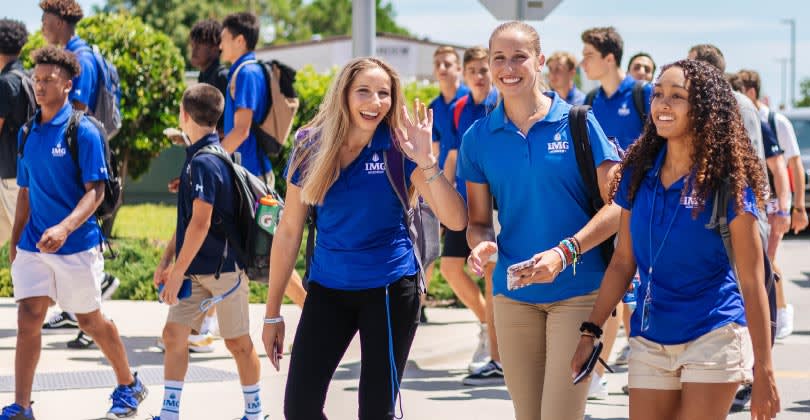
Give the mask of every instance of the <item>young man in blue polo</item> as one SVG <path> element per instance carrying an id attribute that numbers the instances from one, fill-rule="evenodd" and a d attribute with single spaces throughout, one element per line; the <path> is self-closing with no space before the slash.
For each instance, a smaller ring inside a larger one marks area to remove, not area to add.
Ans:
<path id="1" fill-rule="evenodd" d="M 56 46 L 63 46 L 66 50 L 75 54 L 81 70 L 73 79 L 69 99 L 74 109 L 87 111 L 92 115 L 96 109 L 96 100 L 98 92 L 98 80 L 101 74 L 90 46 L 75 33 L 76 24 L 84 17 L 80 4 L 74 0 L 42 0 L 39 5 L 43 12 L 42 19 L 42 33 L 48 44 Z M 75 331 L 78 327 L 75 315 L 67 311 L 63 310 L 49 319 L 43 326 L 43 331 L 49 333 L 64 331 Z M 104 299 L 109 299 L 121 283 L 117 278 L 105 272 L 102 282 L 102 294 Z M 88 348 L 93 344 L 93 340 L 89 334 L 79 331 L 78 336 L 67 343 L 69 348 L 82 349 Z"/>
<path id="2" fill-rule="evenodd" d="M 101 249 L 102 237 L 99 226 L 91 217 L 104 198 L 104 182 L 107 177 L 104 146 L 100 131 L 85 116 L 77 126 L 75 152 L 64 136 L 75 111 L 68 100 L 73 78 L 79 73 L 80 67 L 74 55 L 60 48 L 46 47 L 33 53 L 35 96 L 40 107 L 26 136 L 20 131 L 17 181 L 20 188 L 9 254 L 15 299 L 18 304 L 18 326 L 15 365 L 15 404 L 4 408 L 0 420 L 20 420 L 34 418 L 31 408 L 31 397 L 34 375 L 41 348 L 41 326 L 50 305 L 57 303 L 65 310 L 75 314 L 80 328 L 93 336 L 115 372 L 118 385 L 111 396 L 112 406 L 105 416 L 112 419 L 133 417 L 148 391 L 138 378 L 131 373 L 125 349 L 115 325 L 101 314 L 100 308 L 104 261 Z"/>
<path id="3" fill-rule="evenodd" d="M 200 331 L 205 314 L 203 306 L 205 299 L 222 298 L 217 304 L 220 332 L 237 365 L 245 401 L 244 420 L 263 419 L 260 395 L 260 362 L 249 334 L 248 277 L 238 267 L 234 258 L 236 254 L 223 239 L 224 231 L 234 230 L 236 204 L 233 178 L 230 167 L 214 154 L 196 154 L 207 147 L 222 147 L 215 127 L 224 107 L 224 97 L 214 86 L 200 83 L 191 87 L 183 94 L 180 112 L 180 126 L 190 142 L 180 179 L 177 210 L 177 228 L 155 272 L 154 279 L 156 286 L 162 285 L 161 300 L 171 306 L 162 336 L 165 347 L 164 371 L 165 385 L 163 403 L 159 420 L 178 420 L 181 397 L 188 361 L 188 339 L 192 330 Z M 190 295 L 181 299 L 177 295 L 184 282 L 190 282 Z"/>
<path id="4" fill-rule="evenodd" d="M 568 103 L 572 105 L 582 105 L 585 101 L 585 94 L 577 88 L 574 82 L 576 74 L 577 64 L 576 58 L 570 53 L 566 51 L 557 51 L 550 55 L 546 62 L 548 69 L 547 79 L 550 86 L 558 95 Z"/>

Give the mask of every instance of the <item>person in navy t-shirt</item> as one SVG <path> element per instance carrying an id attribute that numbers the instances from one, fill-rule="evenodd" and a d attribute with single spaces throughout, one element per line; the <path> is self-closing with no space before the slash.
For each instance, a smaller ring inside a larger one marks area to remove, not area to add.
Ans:
<path id="1" fill-rule="evenodd" d="M 582 105 L 585 101 L 585 94 L 576 87 L 574 81 L 577 71 L 577 63 L 576 59 L 571 53 L 563 51 L 558 51 L 549 56 L 547 60 L 548 73 L 547 76 L 550 87 L 562 98 L 568 103 L 572 105 Z"/>
<path id="2" fill-rule="evenodd" d="M 543 57 L 539 36 L 534 28 L 522 22 L 508 22 L 497 27 L 489 39 L 490 67 L 495 85 L 504 99 L 492 112 L 472 124 L 464 136 L 459 153 L 458 173 L 466 182 L 469 217 L 468 242 L 473 249 L 467 264 L 479 275 L 492 254 L 498 254 L 493 280 L 494 306 L 499 352 L 508 388 L 518 420 L 545 418 L 566 420 L 583 418 L 588 384 L 573 385 L 567 365 L 576 346 L 579 333 L 576 329 L 591 310 L 606 264 L 595 251 L 580 261 L 579 256 L 612 236 L 618 225 L 619 207 L 607 205 L 591 219 L 589 195 L 578 166 L 569 125 L 570 106 L 554 92 L 541 92 Z M 602 198 L 607 201 L 609 179 L 618 166 L 619 154 L 602 131 L 591 112 L 586 121 Z M 501 230 L 496 239 L 493 230 L 493 198 L 498 204 Z M 516 264 L 525 264 L 523 269 L 508 268 Z M 568 264 L 575 264 L 575 270 L 564 270 Z"/>
<path id="3" fill-rule="evenodd" d="M 136 415 L 138 405 L 146 395 L 146 389 L 136 375 L 131 373 L 125 349 L 115 325 L 101 314 L 100 307 L 104 260 L 101 250 L 102 233 L 92 216 L 103 199 L 108 172 L 101 133 L 84 115 L 77 126 L 75 152 L 64 136 L 75 111 L 68 100 L 73 80 L 81 69 L 74 55 L 58 47 L 46 47 L 33 53 L 35 96 L 40 107 L 27 133 L 23 128 L 18 137 L 19 153 L 17 180 L 20 187 L 10 249 L 11 272 L 15 299 L 20 307 L 15 361 L 18 384 L 28 384 L 28 389 L 15 389 L 16 404 L 6 408 L 12 413 L 19 410 L 22 418 L 33 418 L 30 409 L 31 386 L 40 352 L 40 328 L 50 305 L 57 303 L 66 311 L 75 313 L 80 328 L 93 337 L 113 368 L 118 385 L 111 397 L 112 407 L 107 414 L 108 418 L 130 417 Z"/>
<path id="4" fill-rule="evenodd" d="M 730 86 L 716 68 L 701 61 L 683 60 L 664 67 L 655 87 L 652 103 L 652 127 L 631 147 L 613 184 L 613 200 L 623 208 L 616 250 L 601 286 L 597 300 L 570 365 L 575 375 L 592 351 L 598 331 L 622 297 L 635 273 L 639 271 L 638 305 L 632 317 L 629 366 L 630 410 L 631 418 L 725 418 L 739 384 L 753 380 L 752 418 L 774 418 L 780 409 L 771 356 L 769 317 L 763 274 L 763 250 L 756 218 L 768 197 L 767 184 L 758 158 L 749 144 Z M 728 220 L 736 269 L 731 263 L 719 232 L 707 227 L 718 188 L 729 188 Z"/>
<path id="5" fill-rule="evenodd" d="M 285 287 L 296 260 L 307 215 L 310 209 L 314 210 L 317 235 L 311 262 L 308 293 L 295 336 L 285 394 L 284 412 L 287 418 L 304 419 L 327 418 L 322 412 L 329 383 L 352 338 L 359 332 L 362 348 L 359 396 L 359 418 L 388 419 L 393 418 L 396 398 L 408 354 L 418 323 L 420 296 L 419 266 L 403 215 L 403 206 L 387 175 L 389 148 L 399 148 L 406 156 L 403 170 L 406 183 L 421 195 L 448 229 L 462 230 L 467 219 L 463 201 L 439 169 L 431 147 L 432 113 L 417 100 L 414 115 L 407 115 L 398 74 L 386 63 L 376 58 L 357 58 L 348 63 L 335 78 L 315 118 L 296 134 L 296 146 L 287 168 L 286 207 L 274 238 L 263 342 L 274 366 L 279 369 L 278 359 L 284 346 L 285 326 L 280 310 Z"/>

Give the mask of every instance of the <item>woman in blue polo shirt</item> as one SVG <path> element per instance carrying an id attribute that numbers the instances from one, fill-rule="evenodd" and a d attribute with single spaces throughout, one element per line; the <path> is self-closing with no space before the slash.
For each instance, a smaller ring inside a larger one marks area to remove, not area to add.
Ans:
<path id="1" fill-rule="evenodd" d="M 703 62 L 684 60 L 665 66 L 655 84 L 651 108 L 652 122 L 630 150 L 613 185 L 614 200 L 622 209 L 618 245 L 605 277 L 595 306 L 586 324 L 571 366 L 576 374 L 590 353 L 599 329 L 624 293 L 637 268 L 641 276 L 638 305 L 632 317 L 629 362 L 630 418 L 657 419 L 725 419 L 739 383 L 752 380 L 752 363 L 754 384 L 751 405 L 752 419 L 771 419 L 780 410 L 771 358 L 768 305 L 763 279 L 763 253 L 756 217 L 769 192 L 761 164 L 750 145 L 729 85 L 717 69 Z M 728 217 L 736 269 L 731 265 L 720 234 L 706 226 L 711 217 L 718 188 L 729 188 Z"/>
<path id="2" fill-rule="evenodd" d="M 619 207 L 607 206 L 595 215 L 595 229 L 583 229 L 590 219 L 590 198 L 578 166 L 568 116 L 571 106 L 553 92 L 541 93 L 543 59 L 538 33 L 529 25 L 519 22 L 508 22 L 496 28 L 490 39 L 490 69 L 495 85 L 504 100 L 490 113 L 472 124 L 464 136 L 459 154 L 459 176 L 466 181 L 469 217 L 468 240 L 472 249 L 469 266 L 480 273 L 490 256 L 497 252 L 498 258 L 493 278 L 494 309 L 497 338 L 506 384 L 513 402 L 517 419 L 582 420 L 588 384 L 573 386 L 567 365 L 579 339 L 576 329 L 591 311 L 606 264 L 595 251 L 572 270 L 563 271 L 567 262 L 580 262 L 572 257 L 597 246 L 617 230 Z M 587 114 L 587 126 L 602 195 L 607 202 L 609 181 L 619 159 L 617 152 L 608 140 L 592 114 Z M 526 261 L 531 266 L 516 273 L 516 288 L 507 287 L 507 267 Z M 492 198 L 498 202 L 501 231 L 496 240 L 493 233 Z"/>
<path id="3" fill-rule="evenodd" d="M 398 75 L 389 65 L 376 58 L 359 58 L 347 64 L 330 87 L 317 115 L 297 136 L 298 142 L 288 167 L 285 212 L 275 235 L 271 260 L 272 267 L 263 338 L 267 353 L 277 369 L 284 338 L 284 324 L 280 308 L 286 284 L 296 261 L 309 206 L 315 209 L 317 237 L 311 264 L 308 293 L 295 337 L 286 390 L 284 411 L 287 419 L 321 419 L 328 385 L 345 351 L 358 330 L 361 338 L 361 374 L 359 392 L 359 418 L 379 419 L 392 418 L 399 384 L 418 321 L 420 286 L 418 279 L 419 266 L 403 215 L 403 208 L 389 178 L 387 155 L 389 148 L 399 148 L 406 156 L 404 174 L 408 186 L 413 186 L 435 212 L 440 221 L 450 229 L 461 230 L 467 225 L 464 202 L 438 168 L 431 149 L 432 113 L 417 101 L 415 120 L 406 112 Z"/>

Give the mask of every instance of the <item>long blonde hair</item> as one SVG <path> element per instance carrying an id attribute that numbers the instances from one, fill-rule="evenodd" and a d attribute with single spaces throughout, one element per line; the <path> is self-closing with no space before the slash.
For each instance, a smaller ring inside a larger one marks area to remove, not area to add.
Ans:
<path id="1" fill-rule="evenodd" d="M 300 184 L 302 188 L 301 198 L 304 203 L 310 205 L 322 204 L 327 192 L 338 178 L 340 173 L 339 154 L 341 147 L 347 141 L 351 120 L 348 97 L 351 86 L 358 74 L 369 69 L 380 68 L 390 77 L 392 105 L 383 121 L 391 130 L 391 136 L 394 140 L 395 127 L 401 127 L 403 97 L 399 76 L 393 68 L 382 60 L 372 57 L 355 58 L 345 66 L 331 84 L 315 117 L 302 128 L 303 136 L 297 139 L 296 150 L 291 158 L 291 163 L 288 173 L 288 181 L 296 170 L 301 169 Z M 397 147 L 396 140 L 391 147 Z"/>

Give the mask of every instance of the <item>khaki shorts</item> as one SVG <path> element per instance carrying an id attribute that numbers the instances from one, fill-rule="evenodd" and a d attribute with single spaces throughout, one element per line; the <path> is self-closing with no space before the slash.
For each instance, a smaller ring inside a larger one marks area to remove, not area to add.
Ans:
<path id="1" fill-rule="evenodd" d="M 716 329 L 690 342 L 676 345 L 662 345 L 641 337 L 633 337 L 629 340 L 631 348 L 629 363 L 629 387 L 660 390 L 680 390 L 683 383 L 746 383 L 752 381 L 753 353 L 748 328 L 732 323 Z"/>
<path id="2" fill-rule="evenodd" d="M 216 304 L 218 321 L 221 335 L 225 340 L 244 336 L 249 334 L 249 310 L 248 306 L 249 286 L 249 281 L 243 271 L 236 272 L 222 273 L 217 281 L 213 275 L 191 275 L 192 285 L 192 294 L 187 298 L 180 300 L 178 304 L 170 307 L 167 321 L 187 326 L 194 330 L 200 331 L 205 313 L 200 310 L 200 305 L 205 299 L 224 294 L 234 287 L 241 275 L 241 282 L 238 288 L 223 300 Z"/>

